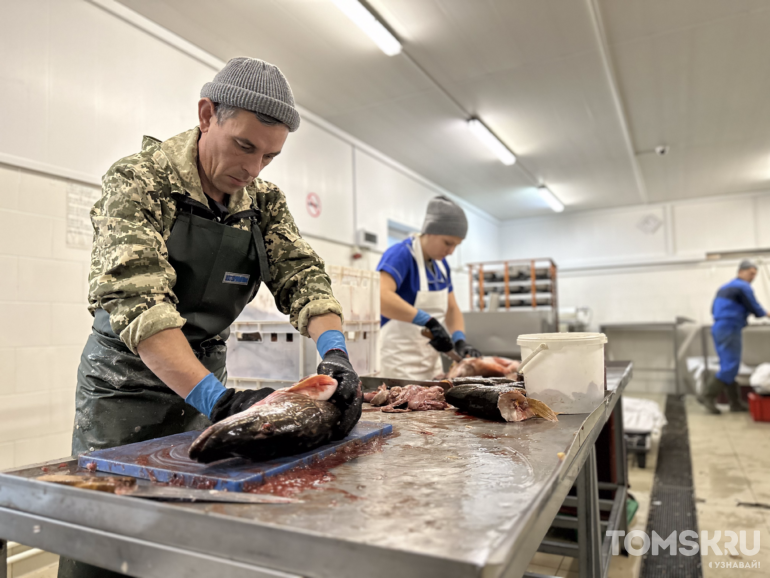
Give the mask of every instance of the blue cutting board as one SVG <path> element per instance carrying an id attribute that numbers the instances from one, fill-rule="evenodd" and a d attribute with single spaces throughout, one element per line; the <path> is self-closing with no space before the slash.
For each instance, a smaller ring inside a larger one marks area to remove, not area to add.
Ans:
<path id="1" fill-rule="evenodd" d="M 202 464 L 190 459 L 187 454 L 190 446 L 201 432 L 193 431 L 83 454 L 79 458 L 78 463 L 81 468 L 94 467 L 99 471 L 128 476 L 193 488 L 212 489 L 232 491 L 245 491 L 264 482 L 270 477 L 299 466 L 308 465 L 332 454 L 347 445 L 365 442 L 379 436 L 383 436 L 392 432 L 392 425 L 373 422 L 359 422 L 345 439 L 328 444 L 310 452 L 263 462 L 255 462 L 239 458 L 221 460 L 211 464 Z"/>

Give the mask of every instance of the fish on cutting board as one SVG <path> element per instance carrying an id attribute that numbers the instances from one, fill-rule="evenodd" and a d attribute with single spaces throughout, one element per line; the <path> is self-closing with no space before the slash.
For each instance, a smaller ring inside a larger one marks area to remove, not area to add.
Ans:
<path id="1" fill-rule="evenodd" d="M 444 378 L 451 380 L 455 378 L 474 377 L 502 377 L 513 376 L 516 372 L 520 362 L 506 358 L 490 356 L 475 358 L 469 357 L 464 359 L 460 362 L 452 365 Z"/>
<path id="2" fill-rule="evenodd" d="M 384 383 L 369 399 L 369 403 L 376 407 L 382 407 L 381 411 L 388 413 L 397 413 L 413 411 L 444 410 L 450 406 L 445 400 L 444 387 L 438 386 L 427 387 L 412 384 L 401 387 L 396 386 L 390 389 Z"/>
<path id="3" fill-rule="evenodd" d="M 327 401 L 336 391 L 337 381 L 327 375 L 317 375 L 308 378 L 289 388 L 276 391 L 244 411 L 229 417 L 209 427 L 194 441 L 189 450 L 189 457 L 203 463 L 234 457 L 240 457 L 256 460 L 265 460 L 310 451 L 330 441 L 333 427 L 340 419 L 340 411 L 331 403 Z"/>
<path id="4" fill-rule="evenodd" d="M 446 392 L 446 400 L 461 411 L 474 416 L 499 421 L 523 421 L 527 419 L 538 417 L 551 421 L 558 421 L 556 414 L 543 402 L 526 397 L 521 388 L 504 385 L 496 386 L 468 384 L 456 386 Z"/>

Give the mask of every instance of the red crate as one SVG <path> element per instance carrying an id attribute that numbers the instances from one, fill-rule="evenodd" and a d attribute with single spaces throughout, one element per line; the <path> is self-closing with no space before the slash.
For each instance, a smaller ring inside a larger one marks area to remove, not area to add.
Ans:
<path id="1" fill-rule="evenodd" d="M 749 410 L 754 421 L 770 422 L 770 396 L 762 396 L 751 392 L 748 394 Z"/>

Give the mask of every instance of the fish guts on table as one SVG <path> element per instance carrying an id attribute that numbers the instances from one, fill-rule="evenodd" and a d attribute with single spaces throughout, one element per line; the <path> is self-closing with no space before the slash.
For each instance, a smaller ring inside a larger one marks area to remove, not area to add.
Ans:
<path id="1" fill-rule="evenodd" d="M 397 386 L 390 389 L 384 383 L 377 391 L 370 394 L 365 394 L 365 400 L 375 407 L 381 407 L 381 411 L 388 413 L 398 413 L 412 411 L 443 410 L 450 406 L 445 400 L 444 389 L 440 386 L 425 387 L 413 384 L 402 387 Z"/>
<path id="2" fill-rule="evenodd" d="M 189 457 L 205 464 L 232 456 L 258 460 L 264 460 L 312 450 L 326 443 L 331 439 L 333 427 L 340 418 L 340 412 L 333 404 L 327 401 L 335 392 L 338 384 L 336 380 L 326 375 L 317 375 L 306 379 L 289 388 L 276 391 L 247 409 L 216 423 L 204 431 L 192 444 L 189 451 Z"/>

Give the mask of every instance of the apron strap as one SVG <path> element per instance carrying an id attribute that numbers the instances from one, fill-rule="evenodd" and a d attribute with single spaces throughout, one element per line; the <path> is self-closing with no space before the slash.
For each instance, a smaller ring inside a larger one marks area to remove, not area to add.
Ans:
<path id="1" fill-rule="evenodd" d="M 446 270 L 443 264 L 443 262 L 435 260 L 434 263 L 437 272 L 440 272 L 443 277 L 443 280 L 448 283 L 449 282 L 449 278 Z M 438 278 L 435 280 L 438 281 Z"/>
<path id="2" fill-rule="evenodd" d="M 420 242 L 420 234 L 414 234 L 410 237 L 412 238 L 411 252 L 418 266 L 419 282 L 419 291 L 428 291 L 429 289 L 427 279 L 427 274 L 425 268 L 425 263 Z"/>
<path id="3" fill-rule="evenodd" d="M 251 231 L 255 243 L 260 269 L 260 274 L 261 280 L 265 283 L 271 282 L 272 278 L 269 269 L 269 264 L 263 237 L 258 224 L 257 216 L 260 212 L 252 200 L 251 207 L 248 211 L 240 212 L 234 215 L 230 215 L 229 218 L 248 217 L 251 222 Z M 172 196 L 177 197 L 179 214 L 183 212 L 185 208 L 189 210 L 190 214 L 193 214 L 195 208 L 201 208 L 210 212 L 210 208 L 202 204 L 186 195 L 176 193 Z"/>
<path id="4" fill-rule="evenodd" d="M 251 230 L 255 243 L 257 251 L 262 281 L 267 284 L 271 282 L 272 278 L 269 269 L 269 264 L 263 237 L 257 218 L 252 216 L 251 221 Z"/>

